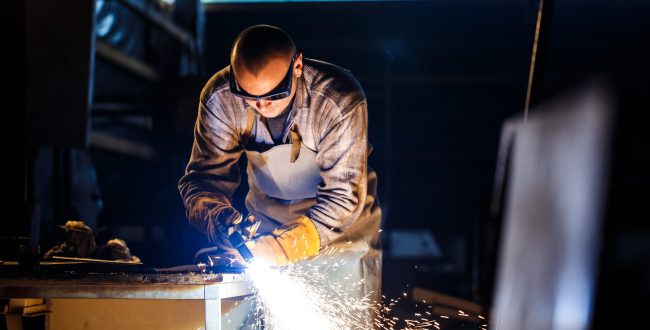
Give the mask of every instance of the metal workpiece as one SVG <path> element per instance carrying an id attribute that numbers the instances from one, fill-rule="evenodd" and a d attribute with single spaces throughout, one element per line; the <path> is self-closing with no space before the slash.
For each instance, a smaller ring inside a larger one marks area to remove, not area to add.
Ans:
<path id="1" fill-rule="evenodd" d="M 19 271 L 15 262 L 3 262 L 0 277 L 0 298 L 111 298 L 134 299 L 217 299 L 248 295 L 252 293 L 246 274 L 237 269 L 224 267 L 214 267 L 201 271 L 197 265 L 190 265 L 156 270 L 149 273 L 124 272 L 120 271 L 110 272 L 92 272 L 93 268 L 98 266 L 82 268 L 86 272 L 74 271 L 58 271 L 51 271 L 48 263 L 42 263 L 40 270 L 29 272 Z"/>
<path id="2" fill-rule="evenodd" d="M 0 282 L 0 298 L 35 298 L 86 299 L 112 298 L 121 299 L 211 299 L 219 299 L 250 295 L 252 290 L 249 284 L 245 282 L 215 283 L 203 284 L 153 284 L 141 285 L 100 283 L 96 284 L 64 284 L 42 283 L 10 283 Z"/>

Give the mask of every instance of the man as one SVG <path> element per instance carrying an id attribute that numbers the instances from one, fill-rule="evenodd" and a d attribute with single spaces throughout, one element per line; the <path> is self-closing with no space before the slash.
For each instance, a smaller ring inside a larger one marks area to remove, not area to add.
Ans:
<path id="1" fill-rule="evenodd" d="M 240 183 L 239 158 L 245 152 L 248 160 L 247 171 L 250 189 L 246 198 L 247 211 L 261 223 L 251 250 L 256 259 L 262 259 L 279 266 L 311 258 L 324 249 L 330 248 L 355 266 L 345 273 L 364 283 L 357 295 L 378 297 L 380 290 L 381 260 L 379 246 L 379 232 L 381 213 L 376 197 L 376 174 L 366 166 L 370 148 L 367 138 L 367 103 L 362 88 L 349 71 L 325 62 L 304 58 L 288 35 L 278 27 L 258 25 L 245 29 L 236 39 L 231 50 L 230 65 L 215 74 L 202 90 L 191 157 L 184 176 L 180 179 L 179 188 L 187 210 L 187 216 L 193 227 L 206 234 L 212 244 L 229 248 L 223 232 L 241 219 L 241 213 L 232 207 L 232 195 Z"/>

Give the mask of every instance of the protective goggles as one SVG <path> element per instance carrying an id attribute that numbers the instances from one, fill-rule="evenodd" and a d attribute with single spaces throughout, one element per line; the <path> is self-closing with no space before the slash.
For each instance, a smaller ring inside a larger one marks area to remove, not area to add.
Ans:
<path id="1" fill-rule="evenodd" d="M 247 100 L 256 101 L 262 100 L 269 101 L 273 101 L 285 98 L 291 95 L 294 63 L 298 53 L 296 53 L 292 59 L 288 72 L 280 83 L 271 91 L 263 95 L 255 96 L 257 95 L 252 95 L 240 88 L 234 75 L 232 65 L 230 65 L 230 76 L 229 74 L 230 91 L 235 95 Z"/>

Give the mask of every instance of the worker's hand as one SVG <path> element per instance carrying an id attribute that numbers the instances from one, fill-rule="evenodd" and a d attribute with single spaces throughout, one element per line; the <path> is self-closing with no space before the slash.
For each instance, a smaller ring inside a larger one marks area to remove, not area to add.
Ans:
<path id="1" fill-rule="evenodd" d="M 320 237 L 313 222 L 307 216 L 301 216 L 294 222 L 278 228 L 269 235 L 265 235 L 261 236 L 254 241 L 254 245 L 249 246 L 256 260 L 259 259 L 276 266 L 280 266 L 284 265 L 308 258 L 317 254 L 320 248 Z"/>
<path id="2" fill-rule="evenodd" d="M 231 250 L 232 246 L 229 242 L 227 237 L 242 220 L 241 214 L 235 209 L 226 205 L 225 207 L 217 208 L 213 209 L 208 212 L 209 221 L 208 226 L 208 237 L 211 243 L 225 250 Z"/>
<path id="3" fill-rule="evenodd" d="M 254 215 L 250 214 L 243 221 L 237 225 L 235 229 L 241 234 L 245 241 L 253 239 L 258 229 L 261 224 L 261 220 L 256 219 Z"/>

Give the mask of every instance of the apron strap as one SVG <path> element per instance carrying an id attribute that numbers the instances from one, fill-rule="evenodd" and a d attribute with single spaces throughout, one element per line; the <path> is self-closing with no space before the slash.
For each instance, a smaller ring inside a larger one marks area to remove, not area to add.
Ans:
<path id="1" fill-rule="evenodd" d="M 297 159 L 299 157 L 301 146 L 301 141 L 302 141 L 298 128 L 298 126 L 294 123 L 292 127 L 291 127 L 289 131 L 291 142 L 291 148 L 290 163 L 294 163 Z"/>
<path id="2" fill-rule="evenodd" d="M 241 144 L 242 148 L 247 144 L 250 137 L 255 120 L 255 116 L 252 109 L 251 108 L 247 108 L 247 121 L 246 126 L 241 138 Z"/>
<path id="3" fill-rule="evenodd" d="M 289 132 L 291 143 L 291 148 L 290 163 L 295 163 L 300 153 L 302 139 L 298 129 L 298 126 L 294 123 Z M 255 116 L 253 111 L 251 108 L 247 108 L 247 122 L 246 127 L 242 135 L 241 140 L 241 144 L 243 148 L 247 144 L 250 137 L 255 120 Z"/>

